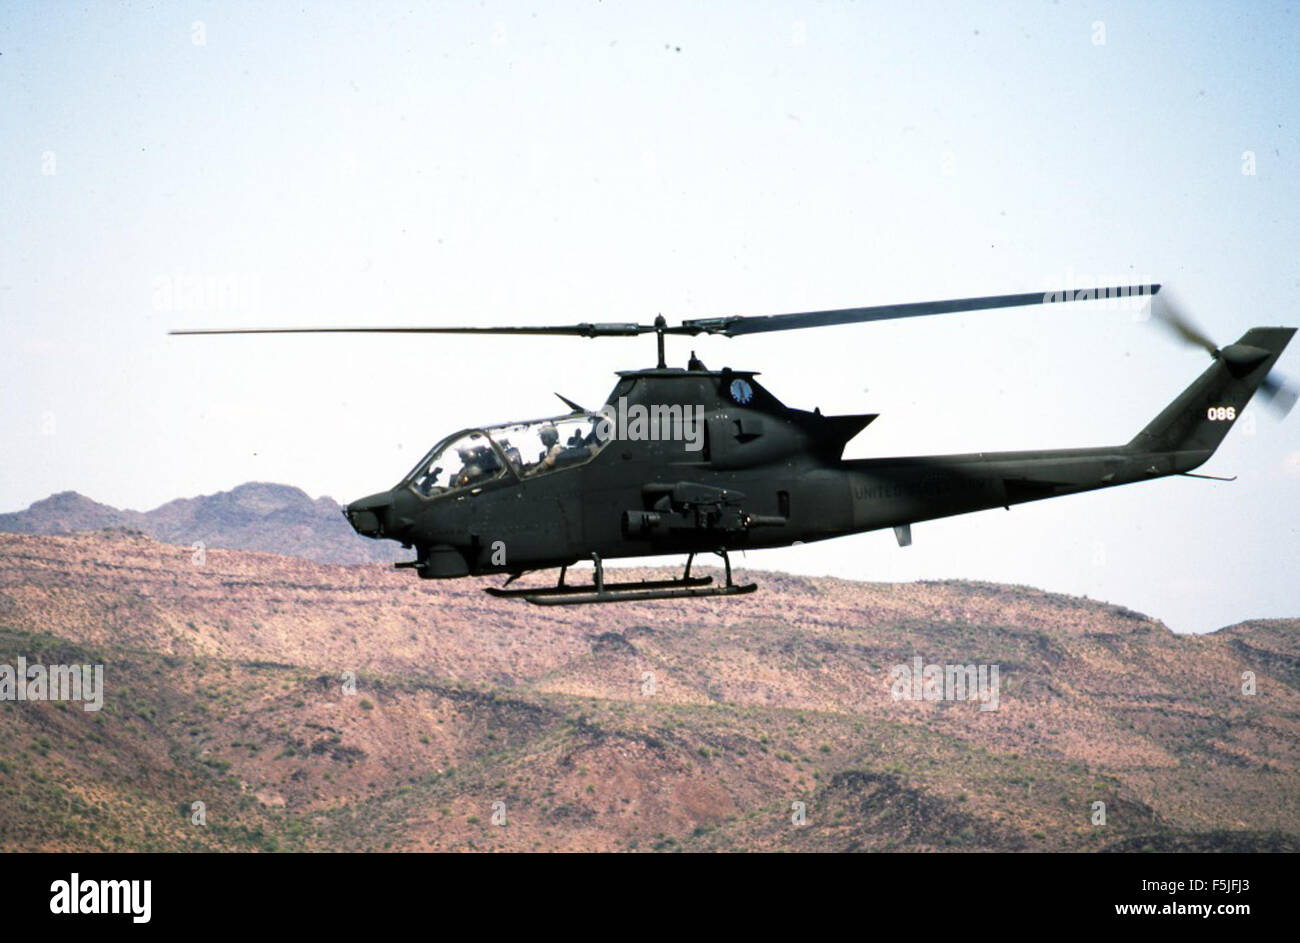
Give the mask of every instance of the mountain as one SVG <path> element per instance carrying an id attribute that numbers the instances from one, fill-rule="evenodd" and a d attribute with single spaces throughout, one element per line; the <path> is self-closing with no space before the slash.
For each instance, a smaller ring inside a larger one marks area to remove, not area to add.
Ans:
<path id="1" fill-rule="evenodd" d="M 548 610 L 485 596 L 483 580 L 421 581 L 385 565 L 333 566 L 285 555 L 215 549 L 198 561 L 189 548 L 118 530 L 60 536 L 0 534 L 0 664 L 103 664 L 105 706 L 89 713 L 74 703 L 0 702 L 0 849 L 497 850 L 1300 850 L 1300 619 L 1245 622 L 1205 636 L 1177 636 L 1156 620 L 1120 607 L 1021 587 L 954 581 L 889 585 L 749 572 L 762 588 L 752 596 L 685 605 L 680 600 Z M 896 699 L 894 668 L 924 664 L 998 667 L 997 709 L 966 700 Z M 194 802 L 204 802 L 206 825 L 192 825 Z"/>
<path id="2" fill-rule="evenodd" d="M 374 542 L 358 536 L 342 517 L 341 506 L 326 496 L 313 500 L 299 488 L 273 483 L 250 482 L 217 494 L 175 500 L 147 512 L 115 509 L 68 490 L 32 504 L 24 511 L 0 514 L 0 532 L 60 534 L 117 527 L 131 529 L 170 543 L 229 549 L 240 549 L 287 554 L 325 563 L 342 564 L 390 562 L 412 556 L 390 542 Z"/>
<path id="3" fill-rule="evenodd" d="M 0 531 L 22 533 L 49 534 L 87 531 L 126 526 L 134 512 L 125 512 L 94 501 L 74 491 L 64 491 L 36 502 L 24 511 L 0 514 Z"/>

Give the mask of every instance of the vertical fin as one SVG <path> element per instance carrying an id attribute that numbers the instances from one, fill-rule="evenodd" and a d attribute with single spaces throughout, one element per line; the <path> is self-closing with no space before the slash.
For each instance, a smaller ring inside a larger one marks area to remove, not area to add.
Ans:
<path id="1" fill-rule="evenodd" d="M 1125 446 L 1129 451 L 1152 452 L 1196 451 L 1211 453 L 1218 447 L 1295 333 L 1295 328 L 1252 328 L 1237 342 L 1217 352 L 1214 363 Z"/>

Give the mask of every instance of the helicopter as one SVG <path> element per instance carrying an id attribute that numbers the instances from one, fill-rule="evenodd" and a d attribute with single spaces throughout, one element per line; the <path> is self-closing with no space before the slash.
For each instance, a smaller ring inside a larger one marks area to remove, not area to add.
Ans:
<path id="1" fill-rule="evenodd" d="M 843 450 L 878 414 L 824 415 L 787 406 L 759 382 L 755 371 L 708 368 L 692 354 L 685 368 L 665 364 L 665 337 L 708 335 L 735 337 L 767 332 L 1105 298 L 1155 298 L 1160 284 L 977 297 L 774 315 L 701 318 L 670 325 L 661 314 L 652 324 L 617 322 L 553 326 L 260 328 L 173 330 L 172 334 L 334 333 L 553 335 L 590 338 L 656 335 L 658 358 L 654 368 L 621 371 L 603 408 L 589 411 L 561 396 L 569 412 L 540 419 L 462 429 L 437 443 L 394 487 L 348 503 L 342 512 L 358 535 L 393 540 L 416 552 L 415 559 L 394 564 L 429 580 L 504 574 L 505 584 L 485 589 L 491 595 L 545 606 L 745 595 L 758 585 L 734 582 L 729 552 L 790 546 L 892 527 L 900 547 L 910 545 L 913 523 L 1176 475 L 1216 478 L 1192 473 L 1213 454 L 1258 388 L 1286 413 L 1297 394 L 1270 372 L 1297 329 L 1257 326 L 1221 349 L 1172 306 L 1159 309 L 1160 319 L 1183 340 L 1207 351 L 1214 362 L 1127 443 L 1103 447 L 844 460 Z M 660 580 L 610 581 L 605 577 L 604 560 L 685 554 L 681 576 Z M 690 571 L 697 554 L 716 554 L 725 565 L 722 585 Z M 512 587 L 524 573 L 559 568 L 555 586 Z M 592 583 L 566 583 L 567 570 L 583 559 L 594 563 Z"/>

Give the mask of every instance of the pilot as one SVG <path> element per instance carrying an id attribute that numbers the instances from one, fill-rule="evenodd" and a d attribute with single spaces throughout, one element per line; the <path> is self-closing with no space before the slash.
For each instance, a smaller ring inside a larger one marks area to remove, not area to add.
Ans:
<path id="1" fill-rule="evenodd" d="M 457 486 L 463 486 L 471 483 L 483 476 L 483 470 L 476 460 L 475 450 L 467 446 L 457 448 L 457 454 L 463 467 L 455 482 Z"/>
<path id="2" fill-rule="evenodd" d="M 548 423 L 539 429 L 538 434 L 545 449 L 539 454 L 538 462 L 530 469 L 530 473 L 536 473 L 553 468 L 558 456 L 563 450 L 559 442 L 559 434 L 555 426 Z"/>
<path id="3" fill-rule="evenodd" d="M 493 477 L 500 469 L 500 464 L 494 451 L 488 446 L 459 448 L 458 453 L 465 466 L 457 480 L 457 485 L 465 485 L 470 484 Z"/>

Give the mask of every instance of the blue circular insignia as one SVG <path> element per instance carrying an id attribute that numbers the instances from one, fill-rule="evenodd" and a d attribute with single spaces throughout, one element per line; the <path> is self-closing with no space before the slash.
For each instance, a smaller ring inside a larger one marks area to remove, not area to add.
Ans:
<path id="1" fill-rule="evenodd" d="M 749 403 L 753 397 L 753 390 L 750 384 L 746 381 L 742 379 L 735 379 L 731 384 L 729 390 L 731 396 L 736 403 L 743 405 Z"/>

